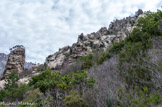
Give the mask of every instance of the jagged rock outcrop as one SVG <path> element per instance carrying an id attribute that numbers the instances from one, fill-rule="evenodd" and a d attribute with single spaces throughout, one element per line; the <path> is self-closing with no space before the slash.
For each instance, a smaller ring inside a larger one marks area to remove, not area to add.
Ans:
<path id="1" fill-rule="evenodd" d="M 98 51 L 96 50 L 101 49 L 106 50 L 108 46 L 109 47 L 111 43 L 115 42 L 119 42 L 120 40 L 124 40 L 124 38 L 128 36 L 132 31 L 135 26 L 134 25 L 137 21 L 139 17 L 143 17 L 143 12 L 142 10 L 138 10 L 133 17 L 127 17 L 123 19 L 119 20 L 116 20 L 110 24 L 108 30 L 106 27 L 102 27 L 99 31 L 91 33 L 91 34 L 84 35 L 83 33 L 79 35 L 77 42 L 78 43 L 74 43 L 71 47 L 69 46 L 64 47 L 60 49 L 59 50 L 59 51 L 54 54 L 50 55 L 47 57 L 45 62 L 50 69 L 56 70 L 60 69 L 65 65 L 73 64 L 71 63 L 77 58 L 81 56 L 86 56 L 94 51 Z"/>
<path id="2" fill-rule="evenodd" d="M 22 72 L 24 68 L 25 58 L 25 50 L 24 46 L 20 45 L 18 45 L 10 49 L 10 53 L 8 57 L 7 63 L 5 69 L 5 71 L 4 71 L 2 79 L 4 79 L 9 73 L 14 72 L 21 73 Z"/>
<path id="3" fill-rule="evenodd" d="M 9 56 L 3 53 L 0 53 L 0 75 L 4 72 L 7 61 L 8 57 Z"/>

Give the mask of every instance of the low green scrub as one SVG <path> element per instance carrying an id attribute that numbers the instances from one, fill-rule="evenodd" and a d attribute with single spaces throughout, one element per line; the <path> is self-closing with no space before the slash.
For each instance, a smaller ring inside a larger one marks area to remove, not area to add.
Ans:
<path id="1" fill-rule="evenodd" d="M 130 107 L 146 107 L 157 106 L 157 105 L 162 103 L 162 97 L 160 93 L 150 93 L 148 88 L 144 86 L 141 90 L 137 85 L 134 89 L 133 91 L 132 89 L 130 93 L 129 91 L 129 93 L 125 91 L 121 88 L 119 88 L 117 95 L 120 100 L 119 105 L 121 107 L 129 106 Z"/>
<path id="2" fill-rule="evenodd" d="M 66 106 L 67 107 L 88 107 L 88 101 L 84 100 L 78 91 L 71 91 L 69 95 L 65 97 L 64 101 Z"/>
<path id="3" fill-rule="evenodd" d="M 13 88 L 17 88 L 18 86 L 19 75 L 15 72 L 12 72 L 6 77 L 4 87 L 6 90 L 9 90 Z"/>
<path id="4" fill-rule="evenodd" d="M 28 85 L 24 84 L 20 86 L 18 86 L 18 82 L 19 78 L 18 74 L 16 72 L 12 72 L 12 74 L 11 72 L 5 80 L 6 82 L 4 86 L 4 89 L 0 91 L 0 101 L 20 101 L 24 98 L 23 94 L 28 90 Z"/>
<path id="5" fill-rule="evenodd" d="M 25 98 L 24 96 L 24 99 L 21 101 L 26 102 L 38 104 L 43 102 L 41 98 L 42 95 L 43 97 L 43 93 L 41 93 L 39 89 L 34 89 L 32 88 L 25 93 L 24 94 Z"/>
<path id="6" fill-rule="evenodd" d="M 38 75 L 39 76 L 32 77 L 31 81 L 29 83 L 30 86 L 34 86 L 35 89 L 39 88 L 40 92 L 44 93 L 45 96 L 47 91 L 49 95 L 50 92 L 51 98 L 54 99 L 50 102 L 47 103 L 53 104 L 52 106 L 56 105 L 58 101 L 59 100 L 58 97 L 56 97 L 58 94 L 59 93 L 63 95 L 63 99 L 65 96 L 66 98 L 65 93 L 69 93 L 70 91 L 74 89 L 79 91 L 81 93 L 83 92 L 83 88 L 84 89 L 92 88 L 95 84 L 95 80 L 91 77 L 87 77 L 87 71 L 84 70 L 76 73 L 74 73 L 63 75 L 62 76 L 60 72 L 50 72 L 52 71 L 48 69 L 44 71 L 43 70 L 42 74 Z M 68 101 L 66 99 L 66 103 L 69 105 Z M 74 96 L 74 98 L 77 97 L 77 98 L 81 96 Z M 71 100 L 75 100 L 73 98 L 73 96 Z M 79 101 L 84 99 L 78 99 Z M 71 102 L 70 105 L 71 107 Z"/>
<path id="7" fill-rule="evenodd" d="M 103 64 L 102 63 L 110 58 L 111 58 L 112 55 L 109 53 L 105 53 L 100 57 L 99 58 L 97 61 L 97 65 Z"/>
<path id="8" fill-rule="evenodd" d="M 117 54 L 121 51 L 124 46 L 124 41 L 119 41 L 121 42 L 116 42 L 111 45 L 109 51 L 110 53 L 114 53 Z"/>
<path id="9" fill-rule="evenodd" d="M 78 73 L 75 73 L 68 75 L 61 76 L 61 73 L 59 72 L 52 72 L 48 69 L 44 71 L 43 70 L 42 74 L 34 77 L 33 76 L 29 84 L 30 86 L 33 85 L 34 85 L 35 88 L 39 88 L 41 92 L 45 93 L 47 89 L 54 88 L 56 87 L 61 88 L 66 90 L 67 89 L 71 89 L 73 85 L 81 85 L 79 84 L 83 85 L 83 84 L 89 87 L 92 87 L 94 85 L 95 81 L 92 77 L 88 78 L 87 75 L 87 71 L 84 70 Z"/>
<path id="10" fill-rule="evenodd" d="M 87 69 L 91 68 L 93 64 L 92 60 L 93 56 L 93 54 L 89 54 L 88 56 L 82 57 L 80 59 L 82 62 L 82 69 Z"/>

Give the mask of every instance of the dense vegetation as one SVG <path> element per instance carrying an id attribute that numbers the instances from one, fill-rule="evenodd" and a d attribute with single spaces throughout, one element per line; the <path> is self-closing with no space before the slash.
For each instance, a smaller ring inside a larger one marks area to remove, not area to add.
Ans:
<path id="1" fill-rule="evenodd" d="M 13 102 L 11 101 L 22 100 L 24 98 L 23 93 L 25 93 L 27 91 L 28 87 L 28 86 L 27 84 L 23 84 L 19 86 L 18 87 L 18 82 L 19 78 L 18 74 L 14 72 L 12 72 L 12 73 L 8 75 L 8 76 L 5 80 L 6 82 L 4 86 L 4 89 L 0 91 L 0 101 Z"/>
<path id="2" fill-rule="evenodd" d="M 161 23 L 162 17 L 162 13 L 159 9 L 156 13 L 149 12 L 145 12 L 146 16 L 140 18 L 136 24 L 136 28 L 132 32 L 125 40 L 118 42 L 113 43 L 107 50 L 106 52 L 94 53 L 84 57 L 77 59 L 81 62 L 81 66 L 76 69 L 69 72 L 64 73 L 56 72 L 52 72 L 48 69 L 45 70 L 41 67 L 43 71 L 40 75 L 32 77 L 32 78 L 28 84 L 18 85 L 18 80 L 19 78 L 17 74 L 11 73 L 6 80 L 5 88 L 0 91 L 0 101 L 16 101 L 33 102 L 37 104 L 37 106 L 41 106 L 43 107 L 48 105 L 54 107 L 60 107 L 64 106 L 71 107 L 96 107 L 100 106 L 115 107 L 142 107 L 159 106 L 162 102 L 162 57 L 161 59 L 162 52 L 162 48 L 160 43 L 162 42 L 162 30 Z"/>

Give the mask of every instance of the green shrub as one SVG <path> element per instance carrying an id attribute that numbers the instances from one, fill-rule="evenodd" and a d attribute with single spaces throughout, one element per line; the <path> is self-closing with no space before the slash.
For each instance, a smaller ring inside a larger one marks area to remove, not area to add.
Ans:
<path id="1" fill-rule="evenodd" d="M 63 97 L 65 94 L 65 92 L 68 92 L 74 88 L 78 89 L 81 93 L 83 90 L 83 88 L 90 88 L 94 86 L 95 82 L 95 80 L 91 77 L 88 78 L 87 75 L 87 71 L 84 70 L 76 73 L 61 75 L 61 73 L 59 72 L 50 72 L 52 71 L 48 69 L 44 71 L 40 75 L 33 77 L 32 78 L 29 83 L 30 86 L 34 86 L 34 88 L 39 89 L 45 96 L 48 89 L 48 93 L 51 93 L 51 99 L 54 99 L 50 102 L 47 102 L 53 105 L 55 105 L 55 101 L 56 102 L 61 99 L 57 98 L 59 97 L 55 97 L 59 94 L 58 93 L 62 95 Z M 77 88 L 78 87 L 80 88 Z"/>
<path id="2" fill-rule="evenodd" d="M 14 88 L 8 92 L 11 94 L 9 96 L 11 99 L 12 97 L 14 102 L 16 98 L 17 99 L 20 101 L 25 97 L 24 94 L 28 89 L 29 88 L 27 84 L 22 84 L 24 85 L 20 85 L 18 88 Z"/>
<path id="3" fill-rule="evenodd" d="M 43 70 L 42 74 L 34 77 L 32 77 L 31 81 L 29 83 L 30 86 L 34 85 L 35 88 L 39 88 L 42 93 L 44 93 L 47 91 L 45 90 L 51 89 L 60 88 L 66 90 L 64 89 L 69 89 L 73 86 L 71 85 L 75 85 L 86 84 L 83 86 L 92 86 L 93 82 L 94 84 L 95 82 L 92 77 L 88 78 L 87 75 L 87 71 L 84 70 L 78 73 L 74 73 L 70 75 L 66 75 L 62 76 L 60 72 L 52 72 L 48 69 L 44 71 Z"/>
<path id="4" fill-rule="evenodd" d="M 28 89 L 28 85 L 25 84 L 18 86 L 18 82 L 19 78 L 18 74 L 15 72 L 13 72 L 9 74 L 7 78 L 6 76 L 5 82 L 6 82 L 4 86 L 4 89 L 0 91 L 0 101 L 11 101 L 22 100 L 24 96 L 23 95 L 26 91 Z"/>
<path id="5" fill-rule="evenodd" d="M 0 93 L 0 101 L 3 101 L 8 95 L 8 91 L 6 90 L 1 90 Z"/>
<path id="6" fill-rule="evenodd" d="M 85 87 L 93 87 L 95 83 L 95 79 L 94 81 L 93 77 L 89 77 L 88 79 L 87 75 L 87 71 L 84 70 L 79 73 L 74 73 L 73 76 L 72 83 L 75 87 L 76 85 L 79 86 L 80 91 L 83 91 L 81 90 Z"/>
<path id="7" fill-rule="evenodd" d="M 80 58 L 82 62 L 82 69 L 87 69 L 91 67 L 92 67 L 92 62 L 93 54 L 89 54 L 88 56 L 82 57 Z"/>
<path id="8" fill-rule="evenodd" d="M 12 88 L 17 88 L 18 86 L 19 75 L 15 72 L 11 72 L 6 78 L 5 81 L 4 88 L 8 90 Z"/>
<path id="9" fill-rule="evenodd" d="M 66 84 L 62 84 L 62 82 L 60 72 L 52 72 L 48 69 L 44 71 L 43 70 L 42 74 L 34 77 L 32 77 L 31 81 L 29 83 L 30 87 L 32 85 L 34 85 L 35 88 L 39 88 L 42 93 L 45 93 L 47 89 L 51 88 L 51 87 L 55 88 L 56 86 L 60 86 L 60 84 L 63 88 Z"/>
<path id="10" fill-rule="evenodd" d="M 137 86 L 132 90 L 130 90 L 132 91 L 128 93 L 121 88 L 119 88 L 117 95 L 121 102 L 118 104 L 122 107 L 128 106 L 133 107 L 148 107 L 155 106 L 162 103 L 162 96 L 158 93 L 149 93 L 149 89 L 145 86 L 141 88 L 143 89 L 141 89 Z"/>
<path id="11" fill-rule="evenodd" d="M 121 52 L 120 51 L 119 57 L 119 61 L 122 62 L 128 62 L 132 61 L 132 59 L 136 58 L 140 53 L 142 50 L 143 45 L 142 44 L 141 42 L 131 43 L 130 42 L 128 43 L 127 44 Z"/>
<path id="12" fill-rule="evenodd" d="M 65 103 L 67 107 L 88 107 L 88 102 L 83 99 L 78 91 L 72 91 L 71 90 L 70 95 L 66 96 L 64 100 Z"/>
<path id="13" fill-rule="evenodd" d="M 97 65 L 103 64 L 102 63 L 110 58 L 111 58 L 111 54 L 110 53 L 106 53 L 104 54 L 100 57 L 99 58 L 97 61 Z"/>
<path id="14" fill-rule="evenodd" d="M 23 100 L 24 96 L 24 94 L 28 89 L 28 85 L 24 84 L 25 85 L 22 85 L 16 88 L 12 88 L 8 90 L 6 89 L 5 91 L 5 89 L 0 91 L 0 101 L 18 101 L 16 100 L 20 101 Z"/>
<path id="15" fill-rule="evenodd" d="M 25 93 L 25 99 L 24 97 L 23 102 L 35 103 L 39 104 L 37 103 L 41 103 L 42 100 L 41 97 L 43 95 L 40 91 L 39 89 L 31 89 Z"/>
<path id="16" fill-rule="evenodd" d="M 124 46 L 124 41 L 119 41 L 121 42 L 116 42 L 112 44 L 109 50 L 110 53 L 115 53 L 116 54 L 120 52 Z"/>

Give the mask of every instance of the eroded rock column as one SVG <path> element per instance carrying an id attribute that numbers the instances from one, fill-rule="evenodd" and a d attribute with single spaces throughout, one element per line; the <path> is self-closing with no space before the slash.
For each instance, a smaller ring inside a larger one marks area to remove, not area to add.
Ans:
<path id="1" fill-rule="evenodd" d="M 14 46 L 14 47 L 10 49 L 10 53 L 8 59 L 5 69 L 4 73 L 3 74 L 2 79 L 6 78 L 7 77 L 9 73 L 14 72 L 20 73 L 23 72 L 25 60 L 25 50 L 24 46 L 20 45 L 18 45 Z"/>

